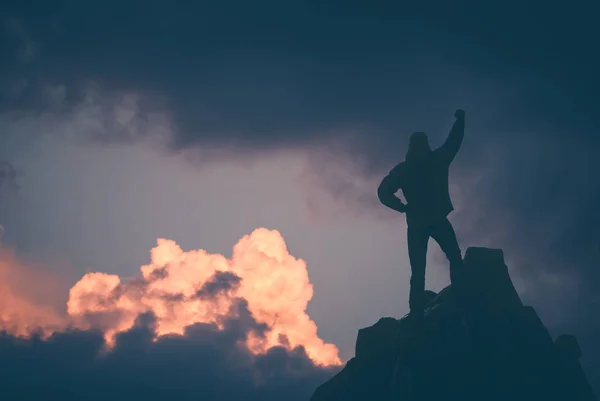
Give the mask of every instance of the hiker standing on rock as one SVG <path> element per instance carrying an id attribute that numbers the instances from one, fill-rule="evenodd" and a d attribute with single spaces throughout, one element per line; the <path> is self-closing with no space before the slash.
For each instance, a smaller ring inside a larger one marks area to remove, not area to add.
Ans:
<path id="1" fill-rule="evenodd" d="M 442 146 L 432 152 L 427 135 L 423 132 L 416 132 L 411 135 L 407 154 L 405 160 L 393 168 L 378 187 L 378 196 L 381 203 L 390 208 L 407 215 L 407 238 L 411 272 L 409 304 L 410 304 L 410 317 L 419 320 L 423 319 L 426 258 L 428 243 L 430 237 L 436 241 L 450 262 L 450 276 L 452 284 L 456 284 L 463 267 L 461 251 L 453 228 L 447 217 L 454 208 L 450 199 L 448 182 L 450 165 L 459 150 L 464 136 L 465 114 L 464 110 L 457 110 L 454 115 L 456 119 L 448 137 Z M 406 205 L 395 194 L 401 188 L 406 201 Z"/>

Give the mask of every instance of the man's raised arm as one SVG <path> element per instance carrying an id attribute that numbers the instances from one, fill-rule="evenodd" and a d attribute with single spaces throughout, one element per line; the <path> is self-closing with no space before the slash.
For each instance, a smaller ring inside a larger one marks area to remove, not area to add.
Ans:
<path id="1" fill-rule="evenodd" d="M 403 213 L 406 211 L 406 205 L 395 195 L 401 186 L 401 165 L 398 165 L 387 174 L 378 187 L 377 194 L 379 199 L 382 204 L 396 211 Z"/>
<path id="2" fill-rule="evenodd" d="M 449 164 L 453 161 L 462 143 L 464 135 L 465 123 L 465 112 L 462 110 L 457 110 L 454 115 L 456 119 L 450 132 L 448 137 L 442 146 L 435 151 L 440 154 L 445 161 Z"/>

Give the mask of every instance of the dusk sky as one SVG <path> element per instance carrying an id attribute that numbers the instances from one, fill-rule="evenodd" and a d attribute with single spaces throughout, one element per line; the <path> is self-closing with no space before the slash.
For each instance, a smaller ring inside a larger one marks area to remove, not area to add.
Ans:
<path id="1" fill-rule="evenodd" d="M 382 1 L 224 1 L 185 3 L 150 1 L 7 1 L 0 8 L 0 158 L 15 167 L 18 194 L 3 184 L 0 190 L 0 222 L 5 230 L 0 258 L 0 329 L 0 374 L 10 377 L 8 400 L 37 399 L 31 383 L 45 383 L 62 400 L 135 399 L 255 400 L 304 399 L 353 355 L 357 331 L 384 316 L 400 317 L 408 312 L 409 276 L 405 217 L 381 206 L 375 192 L 382 177 L 405 156 L 410 132 L 426 131 L 433 146 L 440 146 L 450 130 L 456 108 L 466 110 L 465 141 L 451 169 L 451 195 L 456 209 L 450 216 L 463 251 L 472 245 L 503 249 L 512 278 L 524 302 L 534 307 L 554 337 L 567 333 L 577 335 L 583 351 L 582 364 L 596 392 L 600 391 L 600 134 L 599 1 L 544 2 L 476 1 L 422 3 Z M 426 287 L 437 292 L 450 283 L 447 262 L 436 244 L 430 241 Z M 55 334 L 28 347 L 16 338 L 37 325 Z M 105 341 L 112 345 L 109 356 L 97 359 Z M 32 369 L 26 358 L 43 361 Z"/>

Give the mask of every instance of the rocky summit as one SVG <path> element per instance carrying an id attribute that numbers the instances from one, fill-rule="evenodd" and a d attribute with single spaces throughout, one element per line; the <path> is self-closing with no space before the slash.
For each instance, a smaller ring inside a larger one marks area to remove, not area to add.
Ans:
<path id="1" fill-rule="evenodd" d="M 382 318 L 372 326 L 359 330 L 356 345 L 355 355 L 338 374 L 317 389 L 310 401 L 370 401 L 385 400 L 426 401 L 430 400 L 541 401 L 561 400 L 576 401 L 597 400 L 579 363 L 581 352 L 576 338 L 571 335 L 561 335 L 554 341 L 533 308 L 523 305 L 513 285 L 501 249 L 469 248 L 464 257 L 465 277 L 460 291 L 449 286 L 437 294 L 427 291 L 428 299 L 424 320 L 420 324 L 409 319 Z"/>

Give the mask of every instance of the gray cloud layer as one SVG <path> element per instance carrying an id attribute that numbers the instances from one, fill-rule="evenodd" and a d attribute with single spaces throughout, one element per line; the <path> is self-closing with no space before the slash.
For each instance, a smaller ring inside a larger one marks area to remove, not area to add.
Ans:
<path id="1" fill-rule="evenodd" d="M 35 337 L 27 340 L 0 333 L 0 372 L 3 384 L 2 396 L 10 400 L 57 399 L 66 401 L 119 400 L 145 399 L 153 400 L 307 400 L 316 387 L 334 374 L 336 370 L 315 367 L 300 347 L 290 352 L 282 348 L 273 348 L 263 355 L 255 356 L 238 343 L 250 332 L 260 333 L 263 328 L 253 320 L 244 303 L 240 301 L 235 312 L 239 317 L 226 321 L 222 330 L 211 324 L 198 324 L 188 327 L 184 336 L 162 337 L 154 342 L 154 316 L 141 314 L 133 328 L 119 335 L 114 349 L 107 353 L 103 351 L 104 341 L 102 334 L 94 331 L 70 331 L 56 334 L 46 340 Z"/>

